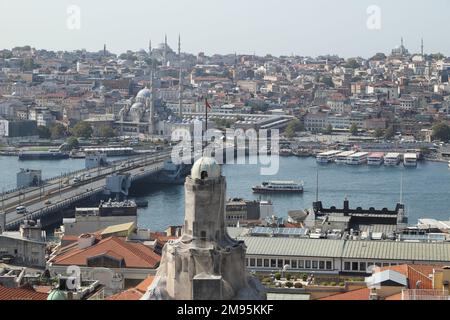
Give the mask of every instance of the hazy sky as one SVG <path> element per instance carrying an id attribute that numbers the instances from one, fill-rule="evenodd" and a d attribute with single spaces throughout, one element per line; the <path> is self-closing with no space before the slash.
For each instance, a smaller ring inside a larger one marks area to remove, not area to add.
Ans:
<path id="1" fill-rule="evenodd" d="M 338 54 L 345 57 L 356 56 L 370 56 L 377 52 L 388 52 L 400 43 L 400 37 L 404 36 L 405 46 L 412 52 L 420 52 L 420 38 L 424 38 L 426 52 L 441 52 L 450 56 L 449 24 L 450 1 L 445 0 L 236 0 L 20 0 L 0 0 L 0 49 L 29 44 L 37 48 L 60 50 L 84 49 L 99 51 L 106 42 L 108 50 L 117 53 L 149 47 L 147 40 L 151 39 L 154 46 L 162 42 L 166 32 L 170 47 L 176 48 L 178 33 L 182 35 L 182 51 L 196 53 L 203 51 L 207 54 L 226 53 L 289 55 L 293 53 L 301 55 Z M 368 15 L 367 8 L 373 4 L 380 8 L 380 29 L 371 30 L 367 26 Z M 80 7 L 80 29 L 76 28 L 76 15 L 66 13 L 71 4 Z"/>

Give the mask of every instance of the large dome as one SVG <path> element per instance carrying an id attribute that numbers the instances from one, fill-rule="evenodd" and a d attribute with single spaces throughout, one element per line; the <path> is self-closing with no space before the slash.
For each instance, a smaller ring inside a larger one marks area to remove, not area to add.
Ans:
<path id="1" fill-rule="evenodd" d="M 220 166 L 216 161 L 214 158 L 207 157 L 203 157 L 199 159 L 194 163 L 194 164 L 191 171 L 191 177 L 194 179 L 212 179 L 217 178 L 221 176 L 221 170 Z"/>

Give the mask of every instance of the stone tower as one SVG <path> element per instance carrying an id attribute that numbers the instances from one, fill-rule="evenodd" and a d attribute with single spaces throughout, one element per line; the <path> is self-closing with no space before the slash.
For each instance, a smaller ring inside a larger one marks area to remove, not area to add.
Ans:
<path id="1" fill-rule="evenodd" d="M 205 157 L 196 161 L 192 169 L 191 175 L 186 178 L 185 187 L 185 217 L 182 235 L 180 239 L 168 242 L 164 247 L 161 262 L 154 281 L 143 298 L 153 300 L 160 299 L 205 300 L 240 299 L 260 300 L 266 298 L 265 291 L 257 279 L 247 273 L 245 263 L 245 256 L 246 248 L 244 243 L 230 238 L 226 231 L 225 220 L 226 180 L 221 174 L 221 168 L 214 159 Z"/>

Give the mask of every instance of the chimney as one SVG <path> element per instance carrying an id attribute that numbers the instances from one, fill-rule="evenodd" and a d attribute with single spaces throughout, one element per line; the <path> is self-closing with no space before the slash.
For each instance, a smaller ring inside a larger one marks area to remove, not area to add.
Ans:
<path id="1" fill-rule="evenodd" d="M 377 289 L 375 288 L 371 288 L 370 291 L 369 296 L 369 300 L 379 300 L 379 295 L 378 297 Z"/>
<path id="2" fill-rule="evenodd" d="M 343 206 L 344 210 L 344 213 L 348 213 L 349 209 L 349 202 L 347 198 L 347 196 L 344 201 L 344 208 Z"/>
<path id="3" fill-rule="evenodd" d="M 91 246 L 95 243 L 95 236 L 90 234 L 83 234 L 78 237 L 78 247 L 79 249 L 83 249 L 87 248 Z"/>

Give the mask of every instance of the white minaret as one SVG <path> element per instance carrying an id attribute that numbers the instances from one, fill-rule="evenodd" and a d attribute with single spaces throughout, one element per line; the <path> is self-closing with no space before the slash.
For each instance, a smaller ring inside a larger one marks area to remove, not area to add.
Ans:
<path id="1" fill-rule="evenodd" d="M 154 105 L 154 97 L 155 93 L 154 88 L 154 66 L 153 61 L 151 66 L 150 81 L 150 88 L 151 92 L 150 99 L 147 98 L 146 102 L 147 102 L 149 110 L 149 133 L 150 135 L 154 134 L 154 112 L 155 114 Z"/>
<path id="2" fill-rule="evenodd" d="M 163 54 L 163 66 L 166 66 L 167 64 L 167 35 L 165 35 L 164 47 Z"/>
<path id="3" fill-rule="evenodd" d="M 181 37 L 179 34 L 178 41 L 178 47 L 179 67 L 179 111 L 179 116 L 181 120 L 183 116 L 182 104 L 183 94 L 182 72 L 182 68 L 181 51 Z"/>

